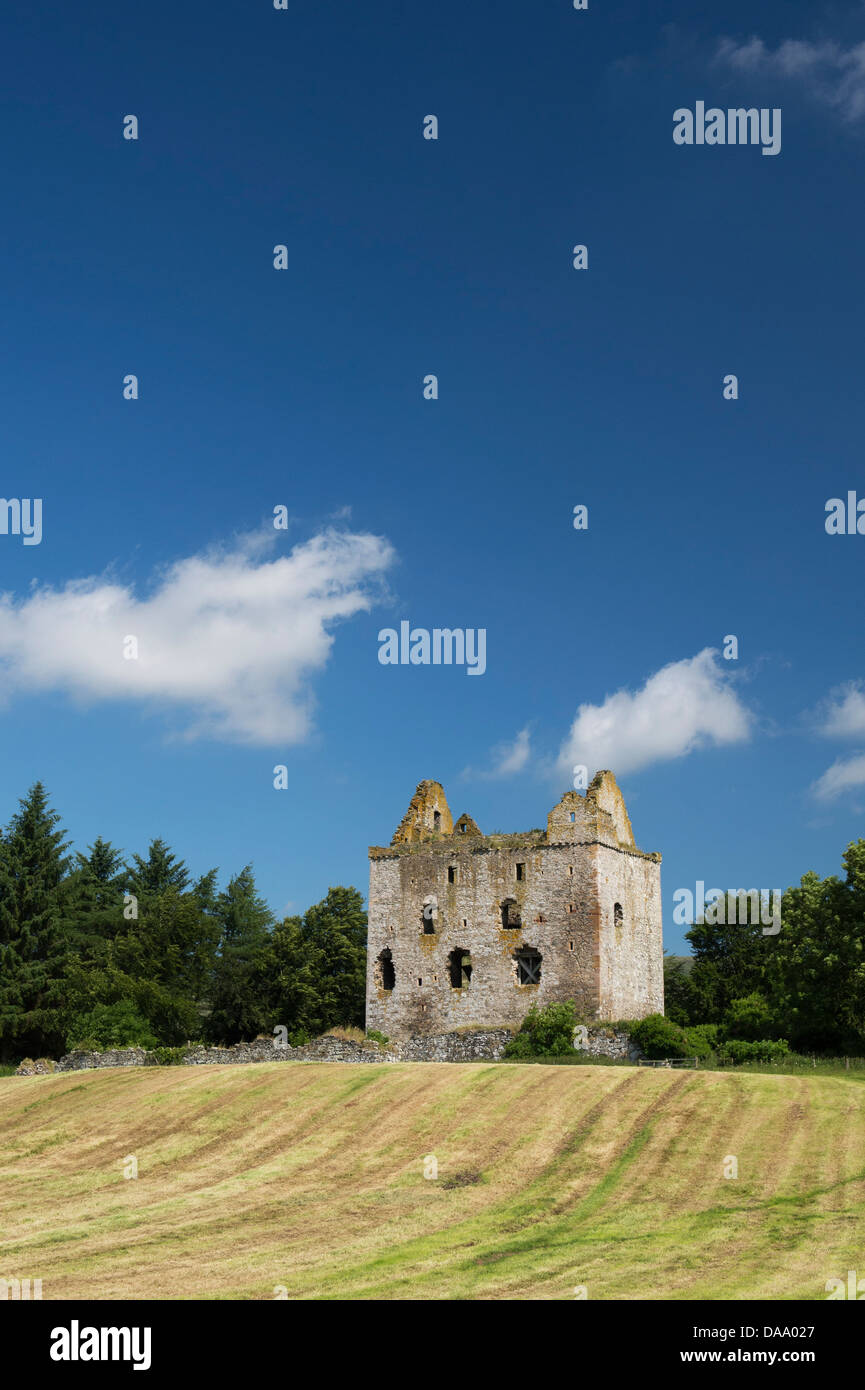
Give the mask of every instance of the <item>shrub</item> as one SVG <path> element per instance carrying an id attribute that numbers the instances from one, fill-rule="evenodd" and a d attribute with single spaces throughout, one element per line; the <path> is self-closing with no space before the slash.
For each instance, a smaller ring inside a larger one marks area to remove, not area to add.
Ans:
<path id="1" fill-rule="evenodd" d="M 389 1042 L 389 1038 L 380 1031 L 373 1029 L 369 1029 L 366 1033 L 366 1038 L 383 1046 Z"/>
<path id="2" fill-rule="evenodd" d="M 131 1000 L 125 999 L 109 1004 L 97 1004 L 89 1011 L 78 1016 L 68 1030 L 67 1045 L 71 1050 L 100 1050 L 133 1046 L 148 1048 L 156 1047 L 158 1042 L 147 1021 L 139 1014 Z M 96 1043 L 96 1048 L 83 1049 L 84 1041 Z"/>
<path id="3" fill-rule="evenodd" d="M 681 1027 L 657 1012 L 635 1023 L 630 1028 L 631 1041 L 650 1059 L 677 1058 L 689 1055 L 689 1048 L 686 1033 Z M 696 1055 L 691 1050 L 690 1055 Z"/>
<path id="4" fill-rule="evenodd" d="M 185 1056 L 187 1049 L 182 1047 L 157 1046 L 151 1050 L 150 1055 L 155 1061 L 157 1065 L 164 1066 L 181 1065 Z"/>
<path id="5" fill-rule="evenodd" d="M 540 1010 L 534 1003 L 524 1018 L 519 1031 L 506 1045 L 503 1054 L 504 1058 L 518 1058 L 545 1056 L 561 1056 L 572 1052 L 576 1016 L 573 1002 L 550 1003 Z"/>
<path id="6" fill-rule="evenodd" d="M 769 1033 L 773 1031 L 773 1016 L 769 1004 L 759 992 L 753 992 L 746 996 L 732 999 L 723 1017 L 724 1028 L 727 1036 L 735 1039 L 756 1040 L 765 1039 Z"/>
<path id="7" fill-rule="evenodd" d="M 782 1060 L 789 1055 L 789 1046 L 786 1040 L 749 1040 L 729 1039 L 719 1051 L 719 1060 L 736 1065 L 753 1061 L 760 1062 Z"/>
<path id="8" fill-rule="evenodd" d="M 92 1037 L 85 1037 L 75 1041 L 70 1047 L 70 1051 L 91 1052 L 101 1053 L 104 1050 L 98 1040 Z"/>
<path id="9" fill-rule="evenodd" d="M 703 1024 L 686 1027 L 684 1031 L 687 1047 L 686 1055 L 691 1057 L 695 1056 L 701 1060 L 709 1059 L 717 1052 L 719 1045 L 718 1038 L 719 1026 L 715 1024 Z"/>

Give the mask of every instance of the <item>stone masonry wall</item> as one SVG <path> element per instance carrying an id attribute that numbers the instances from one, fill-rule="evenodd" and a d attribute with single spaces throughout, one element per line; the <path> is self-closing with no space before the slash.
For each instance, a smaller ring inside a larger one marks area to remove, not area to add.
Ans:
<path id="1" fill-rule="evenodd" d="M 660 927 L 661 919 L 660 865 L 646 857 L 600 845 L 596 849 L 600 933 L 599 942 L 601 1017 L 609 1019 L 635 1019 L 664 1010 L 663 975 L 663 950 Z M 617 901 L 622 909 L 621 924 L 616 926 L 615 907 Z"/>
<path id="2" fill-rule="evenodd" d="M 605 1019 L 638 1018 L 663 1009 L 663 960 L 659 854 L 647 854 L 636 847 L 624 800 L 611 772 L 598 773 L 584 795 L 570 790 L 550 812 L 546 831 L 484 836 L 465 814 L 458 818 L 451 831 L 431 831 L 431 824 L 446 828 L 452 821 L 440 783 L 420 783 L 389 848 L 371 847 L 367 979 L 367 1026 L 401 1039 L 471 1027 L 518 1027 L 532 1003 L 572 1000 L 581 1016 Z M 527 947 L 541 953 L 538 983 L 521 981 L 514 953 Z M 514 931 L 503 922 L 502 904 L 511 899 L 519 913 L 520 927 Z M 464 958 L 471 973 L 451 967 Z"/>
<path id="3" fill-rule="evenodd" d="M 573 846 L 550 846 L 514 837 L 518 843 L 427 844 L 410 852 L 371 861 L 367 1026 L 397 1038 L 447 1031 L 466 1026 L 518 1026 L 533 1001 L 541 1006 L 552 1000 L 573 999 L 580 1011 L 594 1012 L 598 1004 L 592 863 Z M 542 954 L 539 984 L 519 984 L 514 952 L 531 946 Z M 465 987 L 451 988 L 450 961 L 453 951 L 468 951 L 471 959 L 471 978 Z M 383 948 L 391 949 L 396 976 L 393 990 L 384 989 L 376 976 L 376 959 Z M 517 902 L 522 924 L 518 931 L 503 928 L 500 904 L 510 897 Z M 424 900 L 435 896 L 434 932 L 424 932 Z M 523 879 L 517 880 L 517 864 L 523 864 Z M 455 882 L 449 883 L 448 869 L 454 869 Z"/>
<path id="4" fill-rule="evenodd" d="M 188 1050 L 182 1065 L 231 1065 L 280 1061 L 357 1063 L 428 1062 L 466 1062 L 498 1060 L 514 1031 L 508 1028 L 427 1035 L 379 1045 L 367 1040 L 363 1044 L 327 1034 L 300 1048 L 276 1047 L 272 1040 L 263 1039 L 228 1047 L 204 1047 Z M 20 1065 L 15 1075 L 27 1076 L 111 1067 L 136 1067 L 157 1065 L 154 1056 L 138 1047 L 101 1052 L 73 1052 L 54 1062 L 45 1059 Z M 589 1028 L 583 1050 L 587 1055 L 634 1059 L 641 1054 L 631 1044 L 627 1034 L 598 1026 Z"/>

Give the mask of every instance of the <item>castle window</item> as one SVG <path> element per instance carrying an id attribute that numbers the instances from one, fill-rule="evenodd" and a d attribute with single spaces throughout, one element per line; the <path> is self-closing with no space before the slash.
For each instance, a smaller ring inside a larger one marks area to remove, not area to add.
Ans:
<path id="1" fill-rule="evenodd" d="M 569 951 L 573 953 L 574 947 L 574 941 L 572 940 L 570 941 L 569 942 Z"/>
<path id="2" fill-rule="evenodd" d="M 516 877 L 517 881 L 523 881 L 525 876 L 525 863 L 516 863 Z"/>
<path id="3" fill-rule="evenodd" d="M 418 986 L 422 986 L 422 978 L 418 977 L 417 984 L 418 982 Z"/>
<path id="4" fill-rule="evenodd" d="M 378 956 L 375 969 L 375 982 L 377 987 L 386 991 L 393 991 L 395 984 L 395 970 L 392 960 L 392 954 L 389 948 L 385 948 Z"/>
<path id="5" fill-rule="evenodd" d="M 573 823 L 576 819 L 575 812 L 571 812 L 569 815 L 569 821 Z"/>
<path id="6" fill-rule="evenodd" d="M 425 934 L 434 934 L 436 929 L 437 900 L 431 896 L 424 899 L 422 914 L 422 932 Z"/>
<path id="7" fill-rule="evenodd" d="M 621 904 L 615 902 L 614 907 L 614 927 L 617 929 L 622 927 L 623 923 L 623 910 Z"/>
<path id="8" fill-rule="evenodd" d="M 441 825 L 441 813 L 436 810 L 433 815 L 434 829 L 436 832 L 440 831 Z"/>
<path id="9" fill-rule="evenodd" d="M 455 866 L 448 866 L 448 881 L 451 885 L 456 882 L 457 871 Z"/>
<path id="10" fill-rule="evenodd" d="M 514 959 L 516 964 L 517 982 L 521 985 L 532 985 L 540 983 L 542 956 L 535 948 L 526 948 L 514 953 Z"/>
<path id="11" fill-rule="evenodd" d="M 521 916 L 519 906 L 514 898 L 506 898 L 501 905 L 502 930 L 517 930 L 521 929 Z"/>
<path id="12" fill-rule="evenodd" d="M 470 953 L 464 948 L 456 948 L 448 956 L 450 984 L 453 989 L 467 988 L 471 980 L 472 968 Z"/>
<path id="13" fill-rule="evenodd" d="M 569 876 L 573 876 L 573 867 L 571 864 L 568 869 Z"/>

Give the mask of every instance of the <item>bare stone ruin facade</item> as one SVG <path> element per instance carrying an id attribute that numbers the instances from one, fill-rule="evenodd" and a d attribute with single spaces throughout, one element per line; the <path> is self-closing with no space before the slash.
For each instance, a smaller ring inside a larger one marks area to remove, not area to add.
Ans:
<path id="1" fill-rule="evenodd" d="M 621 792 L 611 771 L 598 772 L 584 795 L 570 790 L 549 813 L 546 831 L 485 835 L 467 814 L 454 823 L 441 784 L 421 781 L 389 848 L 371 846 L 366 1025 L 396 1039 L 472 1027 L 518 1026 L 532 1002 L 574 1001 L 581 1016 L 604 1020 L 637 1019 L 663 1010 L 663 967 L 660 854 L 638 850 Z"/>

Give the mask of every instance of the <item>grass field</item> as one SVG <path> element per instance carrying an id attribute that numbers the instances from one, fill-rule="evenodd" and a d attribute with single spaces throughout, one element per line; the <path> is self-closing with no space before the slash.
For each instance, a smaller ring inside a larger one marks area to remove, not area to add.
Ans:
<path id="1" fill-rule="evenodd" d="M 289 1298 L 572 1299 L 581 1284 L 591 1299 L 826 1299 L 825 1281 L 856 1268 L 865 1277 L 865 1092 L 860 1082 L 837 1077 L 747 1075 L 581 1066 L 275 1063 L 243 1066 L 122 1069 L 0 1080 L 0 1277 L 42 1278 L 43 1298 L 270 1299 L 282 1288 Z M 439 1162 L 436 1180 L 423 1176 L 428 1154 Z M 130 1155 L 138 1159 L 138 1179 L 122 1176 Z M 738 1160 L 738 1178 L 722 1176 L 729 1155 Z"/>

